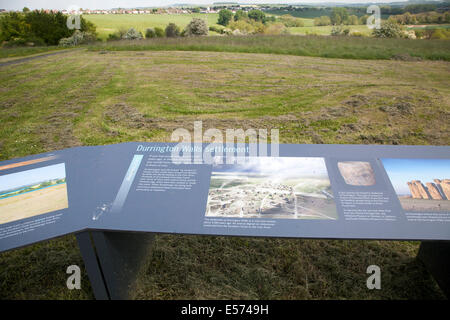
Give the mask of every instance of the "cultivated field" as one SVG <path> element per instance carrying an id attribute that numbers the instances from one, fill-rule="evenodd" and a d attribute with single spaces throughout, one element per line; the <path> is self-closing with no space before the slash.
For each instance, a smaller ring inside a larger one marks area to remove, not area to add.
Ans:
<path id="1" fill-rule="evenodd" d="M 251 53 L 184 51 L 116 51 L 79 51 L 41 58 L 14 65 L 0 67 L 0 160 L 80 145 L 94 145 L 132 141 L 169 141 L 173 129 L 181 127 L 192 130 L 194 120 L 203 120 L 203 128 L 279 128 L 282 143 L 336 143 L 449 145 L 450 104 L 449 61 L 354 60 Z M 431 276 L 415 258 L 419 246 L 418 242 L 265 239 L 170 235 L 157 235 L 152 253 L 148 258 L 148 267 L 141 276 L 135 297 L 151 299 L 227 299 L 318 299 L 443 298 L 442 294 Z M 83 265 L 74 237 L 69 236 L 0 255 L 0 298 L 93 298 L 85 272 L 81 290 L 67 291 L 65 269 L 72 264 Z M 383 272 L 383 290 L 366 290 L 366 267 L 371 264 L 381 265 Z"/>
<path id="2" fill-rule="evenodd" d="M 180 28 L 184 28 L 193 18 L 200 18 L 206 20 L 208 26 L 219 26 L 217 23 L 219 14 L 214 13 L 209 14 L 146 14 L 136 15 L 132 14 L 116 15 L 83 15 L 85 19 L 94 23 L 97 27 L 97 31 L 100 38 L 104 40 L 111 34 L 122 28 L 128 29 L 132 27 L 144 34 L 147 28 L 159 27 L 164 29 L 170 22 L 177 24 Z M 330 35 L 333 26 L 314 26 L 314 19 L 300 19 L 304 22 L 304 27 L 291 27 L 287 29 L 292 34 L 306 35 L 307 34 Z M 350 32 L 359 32 L 366 35 L 370 35 L 371 31 L 364 25 L 351 25 L 345 27 L 350 29 Z M 210 32 L 211 35 L 218 35 L 214 32 Z"/>
<path id="3" fill-rule="evenodd" d="M 96 26 L 100 38 L 105 39 L 111 34 L 122 28 L 128 29 L 132 27 L 144 34 L 146 29 L 149 28 L 159 27 L 164 29 L 170 23 L 176 23 L 180 28 L 184 28 L 193 18 L 200 18 L 206 20 L 208 26 L 217 25 L 218 18 L 218 14 L 199 14 L 145 14 L 137 15 L 131 14 L 109 15 L 84 15 L 83 17 L 87 20 L 93 22 Z"/>
<path id="4" fill-rule="evenodd" d="M 27 218 L 46 213 L 64 209 L 68 207 L 67 188 L 65 183 L 57 185 L 11 197 L 0 199 L 0 224 Z"/>

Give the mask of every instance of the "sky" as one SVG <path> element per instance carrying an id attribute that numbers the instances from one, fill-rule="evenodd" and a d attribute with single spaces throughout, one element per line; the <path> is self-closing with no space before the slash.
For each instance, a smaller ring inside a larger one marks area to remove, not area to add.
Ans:
<path id="1" fill-rule="evenodd" d="M 295 177 L 314 175 L 318 177 L 328 177 L 325 162 L 323 158 L 305 157 L 250 157 L 246 163 L 233 165 L 216 165 L 213 169 L 214 172 L 236 172 L 259 173 L 266 175 L 275 175 L 279 177 L 286 177 L 297 178 Z"/>
<path id="2" fill-rule="evenodd" d="M 404 0 L 332 0 L 328 1 L 324 0 L 307 0 L 303 1 L 291 0 L 251 0 L 247 1 L 219 0 L 0 0 L 0 9 L 15 10 L 19 10 L 25 7 L 32 9 L 67 9 L 72 6 L 91 9 L 106 9 L 122 7 L 123 8 L 165 6 L 179 3 L 188 4 L 211 4 L 215 2 L 232 2 L 261 4 L 272 3 L 278 4 L 283 3 L 287 4 L 292 3 L 316 3 L 325 2 L 348 3 L 379 3 L 397 1 L 399 2 Z"/>
<path id="3" fill-rule="evenodd" d="M 16 173 L 9 174 L 0 176 L 0 193 L 9 190 L 21 187 L 27 185 L 31 185 L 50 180 L 59 179 L 65 178 L 65 163 L 61 163 L 57 164 L 35 169 L 28 170 Z"/>
<path id="4" fill-rule="evenodd" d="M 433 179 L 450 179 L 450 160 L 446 159 L 382 159 L 383 164 L 387 172 L 393 186 L 397 194 L 402 195 L 411 194 L 406 183 L 412 180 L 420 180 L 425 185 L 426 182 L 434 182 Z"/>

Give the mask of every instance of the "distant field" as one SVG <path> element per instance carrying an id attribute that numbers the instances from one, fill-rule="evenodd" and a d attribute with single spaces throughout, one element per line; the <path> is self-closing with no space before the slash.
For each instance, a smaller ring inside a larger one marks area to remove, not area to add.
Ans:
<path id="1" fill-rule="evenodd" d="M 128 29 L 132 27 L 144 34 L 146 29 L 156 27 L 165 28 L 168 24 L 172 22 L 183 28 L 194 18 L 201 18 L 207 21 L 208 26 L 216 25 L 217 27 L 218 14 L 181 14 L 177 15 L 171 14 L 153 14 L 137 15 L 129 14 L 127 15 L 83 15 L 87 20 L 93 22 L 97 27 L 97 31 L 101 39 L 105 40 L 111 34 L 122 28 Z M 289 28 L 290 33 L 303 35 L 307 34 L 330 35 L 332 26 L 314 26 L 314 20 L 309 18 L 305 18 L 301 20 L 304 22 L 304 27 Z M 358 31 L 368 35 L 370 31 L 367 27 L 358 25 L 359 26 L 347 26 L 353 31 Z M 210 33 L 213 35 L 216 33 Z"/>
<path id="2" fill-rule="evenodd" d="M 326 8 L 320 9 L 318 7 L 318 9 L 302 11 L 294 11 L 276 10 L 272 10 L 266 11 L 266 13 L 276 15 L 283 15 L 288 14 L 294 16 L 294 17 L 303 18 L 313 19 L 317 17 L 324 16 L 328 16 L 331 14 L 332 10 L 330 8 L 324 9 Z"/>
<path id="3" fill-rule="evenodd" d="M 428 29 L 450 29 L 450 24 L 431 24 L 429 25 L 418 25 L 410 27 L 407 28 L 409 29 L 415 30 Z"/>
<path id="4" fill-rule="evenodd" d="M 290 33 L 292 34 L 309 35 L 307 34 L 322 35 L 330 35 L 332 30 L 333 26 L 307 26 L 305 23 L 305 27 L 297 27 L 289 28 Z M 343 26 L 344 29 L 349 28 L 350 29 L 350 33 L 355 32 L 359 32 L 363 34 L 364 35 L 369 36 L 373 30 L 369 29 L 366 25 L 349 25 L 347 26 Z"/>
<path id="5" fill-rule="evenodd" d="M 106 39 L 110 33 L 111 34 L 122 28 L 128 29 L 132 27 L 144 34 L 146 29 L 156 27 L 165 28 L 170 23 L 176 23 L 180 28 L 184 28 L 193 18 L 197 18 L 206 19 L 208 26 L 216 25 L 218 18 L 218 14 L 170 14 L 143 14 L 139 15 L 129 14 L 124 14 L 122 15 L 84 15 L 83 17 L 87 20 L 93 22 L 97 27 L 97 31 L 101 39 Z"/>
<path id="6" fill-rule="evenodd" d="M 47 188 L 29 192 L 12 197 L 0 199 L 0 224 L 18 220 L 46 213 L 64 209 L 68 207 L 67 190 L 66 183 L 53 186 Z"/>

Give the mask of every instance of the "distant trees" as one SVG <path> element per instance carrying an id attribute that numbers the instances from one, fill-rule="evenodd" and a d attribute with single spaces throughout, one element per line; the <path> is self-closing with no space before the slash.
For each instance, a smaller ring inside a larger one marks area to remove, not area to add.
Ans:
<path id="1" fill-rule="evenodd" d="M 184 34 L 187 36 L 204 36 L 208 34 L 208 27 L 206 23 L 203 19 L 195 18 L 193 18 L 189 24 L 185 27 Z"/>
<path id="2" fill-rule="evenodd" d="M 286 27 L 303 27 L 304 25 L 303 20 L 292 16 L 287 14 L 286 15 L 282 15 L 278 20 Z"/>
<path id="3" fill-rule="evenodd" d="M 67 26 L 67 16 L 59 12 L 46 12 L 43 10 L 37 10 L 31 11 L 24 8 L 23 12 L 8 12 L 0 16 L 0 41 L 6 41 L 10 43 L 15 43 L 20 44 L 28 42 L 33 42 L 38 44 L 57 45 L 60 39 L 69 37 L 73 35 L 76 30 L 70 30 Z M 94 36 L 96 35 L 96 30 L 95 25 L 87 21 L 80 16 L 80 32 L 88 33 Z"/>
<path id="4" fill-rule="evenodd" d="M 166 37 L 176 37 L 180 36 L 180 28 L 174 23 L 168 23 L 170 24 L 166 27 L 165 32 Z"/>
<path id="5" fill-rule="evenodd" d="M 361 25 L 365 25 L 367 22 L 367 20 L 369 16 L 368 15 L 364 15 L 359 18 L 360 22 Z"/>
<path id="6" fill-rule="evenodd" d="M 355 15 L 349 15 L 347 9 L 341 7 L 333 8 L 330 16 L 324 16 L 318 17 L 314 19 L 314 26 L 322 26 L 333 25 L 337 26 L 342 25 L 354 25 L 365 24 L 368 16 L 366 15 L 359 18 Z"/>
<path id="7" fill-rule="evenodd" d="M 264 12 L 260 10 L 256 10 L 256 9 L 254 10 L 250 10 L 248 13 L 248 18 L 254 20 L 254 21 L 258 21 L 264 23 L 266 22 L 266 16 Z"/>
<path id="8" fill-rule="evenodd" d="M 331 20 L 329 16 L 322 16 L 320 17 L 316 17 L 314 20 L 314 25 L 317 26 L 326 26 L 331 25 Z"/>
<path id="9" fill-rule="evenodd" d="M 247 19 L 248 17 L 247 12 L 246 12 L 241 9 L 239 10 L 237 10 L 234 16 L 234 21 L 243 20 Z"/>
<path id="10" fill-rule="evenodd" d="M 219 11 L 219 15 L 218 22 L 216 22 L 220 25 L 227 26 L 230 21 L 231 21 L 233 17 L 233 13 L 229 10 L 225 9 L 223 9 Z"/>
<path id="11" fill-rule="evenodd" d="M 138 40 L 143 38 L 143 37 L 142 33 L 133 28 L 130 28 L 127 32 L 123 37 L 124 39 L 131 40 Z"/>
<path id="12" fill-rule="evenodd" d="M 446 23 L 450 23 L 450 12 L 448 11 L 441 13 L 432 11 L 430 12 L 425 12 L 416 14 L 412 14 L 408 12 L 400 15 L 393 15 L 389 16 L 388 20 L 404 25 L 419 24 L 427 24 L 434 23 L 439 24 Z"/>
<path id="13" fill-rule="evenodd" d="M 155 30 L 152 28 L 147 28 L 145 34 L 145 38 L 155 38 L 156 36 Z"/>
<path id="14" fill-rule="evenodd" d="M 347 9 L 343 7 L 334 7 L 330 15 L 330 19 L 332 24 L 335 25 L 339 25 L 343 24 L 348 20 L 349 16 Z"/>
<path id="15" fill-rule="evenodd" d="M 158 27 L 155 27 L 154 29 L 156 37 L 164 37 L 165 33 L 165 32 L 162 28 Z"/>
<path id="16" fill-rule="evenodd" d="M 357 25 L 361 22 L 360 21 L 356 15 L 349 15 L 349 16 L 345 24 L 352 25 Z"/>

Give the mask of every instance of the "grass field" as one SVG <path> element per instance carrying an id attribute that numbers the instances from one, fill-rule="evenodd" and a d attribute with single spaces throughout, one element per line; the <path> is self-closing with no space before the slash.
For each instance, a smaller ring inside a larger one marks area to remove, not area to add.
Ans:
<path id="1" fill-rule="evenodd" d="M 303 27 L 294 27 L 288 28 L 290 33 L 292 34 L 305 35 L 313 35 L 311 34 L 318 35 L 326 35 L 326 36 L 330 35 L 332 30 L 333 26 L 306 26 L 306 25 Z M 349 29 L 350 33 L 357 32 L 361 33 L 362 35 L 369 36 L 373 30 L 369 29 L 366 25 L 349 25 L 344 27 Z"/>
<path id="2" fill-rule="evenodd" d="M 67 48 L 63 48 L 55 46 L 49 46 L 47 47 L 27 47 L 5 48 L 1 48 L 0 51 L 0 59 L 2 59 L 2 62 L 5 61 L 18 57 L 28 56 L 35 55 L 43 54 L 51 51 L 60 50 L 64 50 Z"/>
<path id="3" fill-rule="evenodd" d="M 215 13 L 211 14 L 181 14 L 177 15 L 173 14 L 155 14 L 135 15 L 131 14 L 127 15 L 84 15 L 84 18 L 92 22 L 97 26 L 98 37 L 104 40 L 111 34 L 122 28 L 128 29 L 132 27 L 144 34 L 147 28 L 159 27 L 164 29 L 170 22 L 176 23 L 180 28 L 184 28 L 193 18 L 201 18 L 207 21 L 208 26 L 217 26 L 218 14 Z M 296 34 L 303 35 L 307 34 L 330 35 L 332 26 L 314 26 L 314 20 L 307 18 L 301 18 L 304 23 L 304 27 L 292 27 L 288 29 L 291 34 Z M 357 25 L 353 26 L 347 26 L 352 32 L 356 31 L 368 36 L 371 31 L 364 25 Z M 210 32 L 211 35 L 217 35 L 213 32 Z"/>
<path id="4" fill-rule="evenodd" d="M 200 18 L 206 20 L 208 26 L 217 25 L 218 14 L 198 14 L 148 14 L 136 15 L 132 14 L 122 15 L 84 15 L 83 17 L 87 20 L 92 22 L 96 25 L 98 34 L 101 39 L 107 39 L 108 35 L 113 33 L 122 28 L 128 29 L 132 27 L 144 34 L 146 29 L 149 28 L 159 27 L 164 29 L 170 23 L 176 23 L 180 28 L 184 28 L 193 18 Z"/>
<path id="5" fill-rule="evenodd" d="M 181 127 L 192 129 L 194 120 L 203 120 L 203 128 L 279 128 L 282 143 L 335 143 L 449 145 L 450 88 L 449 81 L 450 63 L 443 61 L 409 61 L 333 59 L 284 55 L 223 52 L 160 51 L 117 51 L 78 51 L 62 55 L 49 56 L 19 64 L 0 67 L 0 160 L 80 145 L 97 145 L 130 141 L 169 141 L 172 130 Z M 231 238 L 202 236 L 158 235 L 135 294 L 136 299 L 201 299 L 205 298 L 270 299 L 397 299 L 443 298 L 441 291 L 424 267 L 416 258 L 419 242 Z M 87 299 L 93 297 L 83 268 L 82 290 L 67 291 L 65 269 L 72 264 L 83 265 L 74 236 L 65 237 L 0 254 L 0 299 L 15 299 L 26 298 Z M 366 267 L 372 263 L 382 267 L 382 290 L 366 290 Z M 437 51 L 447 51 L 446 42 L 425 42 Z M 415 52 L 427 52 L 420 42 L 411 42 Z M 395 53 L 393 42 L 386 45 L 386 51 Z"/>
<path id="6" fill-rule="evenodd" d="M 287 36 L 266 36 L 230 36 L 224 37 L 216 36 L 212 37 L 182 38 L 161 38 L 130 41 L 118 41 L 90 46 L 91 50 L 129 51 L 156 50 L 210 51 L 227 52 L 283 54 L 303 56 L 356 59 L 389 59 L 404 55 L 422 59 L 450 61 L 450 41 L 444 40 L 424 40 L 373 38 L 363 37 L 349 37 L 345 36 L 335 37 L 285 35 Z"/>

